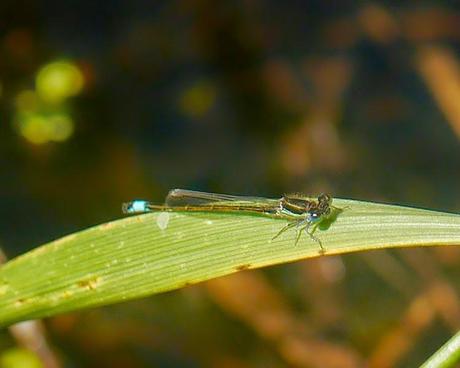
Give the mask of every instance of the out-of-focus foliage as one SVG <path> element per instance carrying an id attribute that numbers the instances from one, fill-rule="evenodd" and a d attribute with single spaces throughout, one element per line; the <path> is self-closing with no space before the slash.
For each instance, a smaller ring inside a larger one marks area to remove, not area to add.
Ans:
<path id="1" fill-rule="evenodd" d="M 8 350 L 4 351 L 0 354 L 0 366 L 4 368 L 42 368 L 43 366 L 41 362 L 38 357 L 28 350 L 16 348 L 13 348 Z"/>
<path id="2" fill-rule="evenodd" d="M 168 189 L 178 187 L 227 193 L 275 197 L 285 192 L 330 193 L 335 196 L 374 200 L 453 211 L 460 209 L 460 113 L 459 6 L 447 1 L 403 2 L 386 1 L 364 2 L 203 0 L 179 1 L 90 1 L 66 2 L 1 0 L 0 13 L 0 242 L 9 258 L 65 234 L 120 216 L 119 203 L 136 196 L 161 201 Z M 62 355 L 63 360 L 77 366 L 252 366 L 339 366 L 416 366 L 460 328 L 459 271 L 460 251 L 453 247 L 427 250 L 388 251 L 319 259 L 246 273 L 147 300 L 47 320 L 50 341 Z M 12 346 L 7 335 L 0 335 L 0 348 Z"/>

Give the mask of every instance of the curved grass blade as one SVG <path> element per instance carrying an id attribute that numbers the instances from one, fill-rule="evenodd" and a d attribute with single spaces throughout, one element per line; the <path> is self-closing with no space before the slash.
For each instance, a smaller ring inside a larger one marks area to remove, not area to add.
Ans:
<path id="1" fill-rule="evenodd" d="M 420 368 L 451 368 L 458 367 L 460 360 L 460 332 L 458 332 L 427 360 Z"/>
<path id="2" fill-rule="evenodd" d="M 295 230 L 289 230 L 273 240 L 273 236 L 286 224 L 286 220 L 248 214 L 199 212 L 193 213 L 168 212 L 148 214 L 126 218 L 94 227 L 51 242 L 8 262 L 0 268 L 0 325 L 4 326 L 17 321 L 44 317 L 85 308 L 109 304 L 171 290 L 249 268 L 255 268 L 313 257 L 322 255 L 318 244 L 304 233 L 295 247 Z M 334 199 L 334 205 L 345 210 L 336 212 L 334 217 L 320 224 L 314 233 L 322 242 L 326 254 L 339 254 L 362 250 L 396 247 L 445 245 L 460 245 L 460 215 L 411 208 L 348 200 Z"/>

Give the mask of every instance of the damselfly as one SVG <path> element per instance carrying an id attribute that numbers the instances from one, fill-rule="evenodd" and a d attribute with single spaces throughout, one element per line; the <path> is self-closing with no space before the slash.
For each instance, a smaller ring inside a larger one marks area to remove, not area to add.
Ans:
<path id="1" fill-rule="evenodd" d="M 251 197 L 209 193 L 179 189 L 174 189 L 169 192 L 163 205 L 154 204 L 144 200 L 135 200 L 122 205 L 123 213 L 132 214 L 156 211 L 178 211 L 197 212 L 201 211 L 224 212 L 243 212 L 263 214 L 272 217 L 287 219 L 288 223 L 272 238 L 275 239 L 285 231 L 293 227 L 297 229 L 295 244 L 299 241 L 302 231 L 306 232 L 311 238 L 319 244 L 322 252 L 324 251 L 321 241 L 313 234 L 317 226 L 325 219 L 329 217 L 333 209 L 342 210 L 332 205 L 332 196 L 325 194 L 321 194 L 315 199 L 309 199 L 297 194 L 284 196 L 278 199 L 271 199 L 260 197 Z"/>

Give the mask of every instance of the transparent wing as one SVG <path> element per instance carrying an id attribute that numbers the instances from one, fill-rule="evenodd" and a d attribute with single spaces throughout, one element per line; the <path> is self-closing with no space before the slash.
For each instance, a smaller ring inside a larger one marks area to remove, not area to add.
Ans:
<path id="1" fill-rule="evenodd" d="M 279 200 L 260 197 L 238 196 L 224 194 L 210 193 L 181 189 L 173 189 L 168 194 L 165 201 L 165 205 L 172 207 L 196 205 L 195 206 L 206 205 L 211 203 L 230 202 L 234 202 L 239 204 L 248 203 L 254 204 L 258 203 L 265 204 L 278 201 Z"/>

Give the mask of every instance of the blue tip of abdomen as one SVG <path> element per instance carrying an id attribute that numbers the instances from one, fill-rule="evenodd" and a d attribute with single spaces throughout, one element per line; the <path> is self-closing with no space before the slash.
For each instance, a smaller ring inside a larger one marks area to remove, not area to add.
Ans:
<path id="1" fill-rule="evenodd" d="M 127 214 L 141 213 L 145 212 L 149 212 L 150 210 L 148 207 L 148 201 L 142 200 L 135 200 L 128 203 L 125 203 L 122 207 L 123 212 Z"/>

